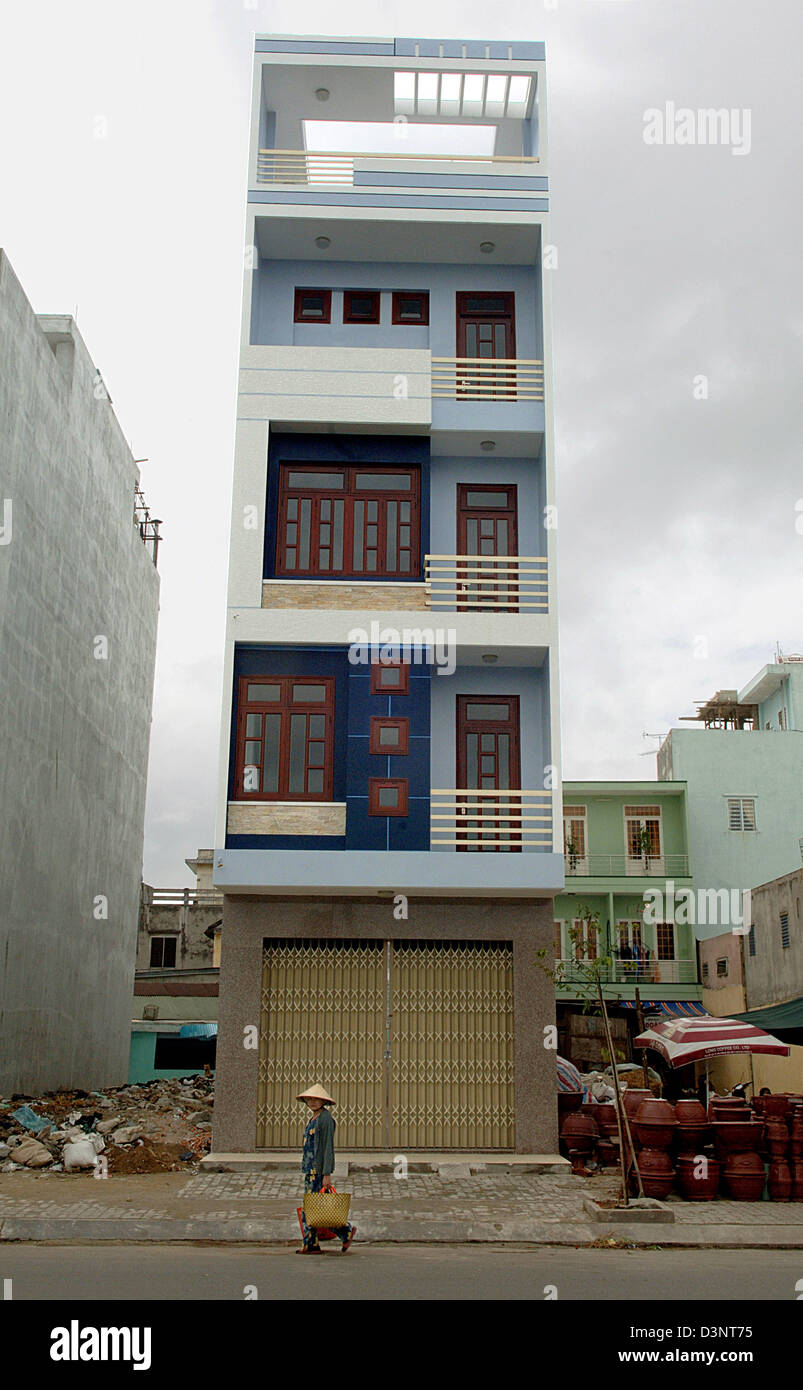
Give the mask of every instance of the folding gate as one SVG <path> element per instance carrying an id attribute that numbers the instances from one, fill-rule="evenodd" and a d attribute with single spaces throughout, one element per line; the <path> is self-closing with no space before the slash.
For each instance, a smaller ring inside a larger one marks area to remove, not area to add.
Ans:
<path id="1" fill-rule="evenodd" d="M 264 943 L 257 1122 L 257 1148 L 299 1148 L 308 1112 L 294 1099 L 299 1090 L 316 1080 L 327 1086 L 336 1099 L 338 1149 L 512 1149 L 514 1144 L 512 946 L 501 942 L 290 941 Z"/>

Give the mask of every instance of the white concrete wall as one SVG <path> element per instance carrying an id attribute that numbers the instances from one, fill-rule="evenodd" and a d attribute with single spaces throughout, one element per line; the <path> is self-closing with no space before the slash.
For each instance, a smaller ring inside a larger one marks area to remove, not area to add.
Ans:
<path id="1" fill-rule="evenodd" d="M 0 251 L 0 523 L 4 498 L 11 501 L 12 529 L 0 538 L 0 969 L 0 1094 L 75 1086 L 88 1090 L 127 1081 L 159 586 L 157 571 L 133 521 L 134 486 L 139 474 L 107 398 L 96 390 L 96 371 L 70 318 L 42 320 L 62 338 L 56 355 L 6 259 Z M 96 659 L 98 637 L 108 639 L 108 658 Z"/>

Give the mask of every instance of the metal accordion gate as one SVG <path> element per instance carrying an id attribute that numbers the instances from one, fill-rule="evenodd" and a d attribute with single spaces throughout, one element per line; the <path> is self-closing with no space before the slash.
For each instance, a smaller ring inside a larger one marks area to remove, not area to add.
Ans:
<path id="1" fill-rule="evenodd" d="M 327 1087 L 336 1099 L 337 1149 L 512 1149 L 514 1145 L 513 1052 L 513 955 L 510 943 L 478 941 L 461 942 L 276 940 L 264 942 L 263 955 L 257 1119 L 257 1148 L 298 1148 L 308 1113 L 295 1098 L 300 1089 L 317 1080 Z"/>

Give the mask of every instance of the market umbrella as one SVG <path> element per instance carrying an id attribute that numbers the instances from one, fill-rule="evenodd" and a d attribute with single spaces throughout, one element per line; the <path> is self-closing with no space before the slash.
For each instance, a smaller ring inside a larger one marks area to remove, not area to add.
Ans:
<path id="1" fill-rule="evenodd" d="M 633 1047 L 655 1049 L 671 1067 L 678 1067 L 700 1060 L 737 1053 L 790 1056 L 790 1047 L 778 1039 L 746 1021 L 705 1015 L 699 1017 L 677 1018 L 653 1025 L 634 1038 Z"/>
<path id="2" fill-rule="evenodd" d="M 558 1092 L 582 1092 L 584 1088 L 579 1071 L 572 1063 L 558 1056 L 557 1061 Z"/>

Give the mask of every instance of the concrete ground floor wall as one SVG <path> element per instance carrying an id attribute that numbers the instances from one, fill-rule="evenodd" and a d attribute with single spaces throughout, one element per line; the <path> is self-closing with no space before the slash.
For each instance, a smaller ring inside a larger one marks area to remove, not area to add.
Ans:
<path id="1" fill-rule="evenodd" d="M 261 1020 L 263 942 L 277 940 L 360 942 L 381 939 L 403 942 L 505 942 L 512 946 L 513 978 L 514 1148 L 519 1153 L 557 1153 L 558 1141 L 554 1034 L 555 1002 L 553 981 L 539 963 L 539 950 L 549 955 L 552 946 L 553 910 L 551 899 L 408 899 L 406 920 L 398 920 L 391 891 L 382 898 L 265 897 L 226 894 L 223 913 L 224 948 L 221 961 L 216 1087 L 213 1147 L 216 1152 L 252 1152 L 256 1146 L 259 1049 L 248 1045 Z M 300 1087 L 312 1078 L 299 1077 Z M 303 1118 L 299 1115 L 299 1147 Z"/>

